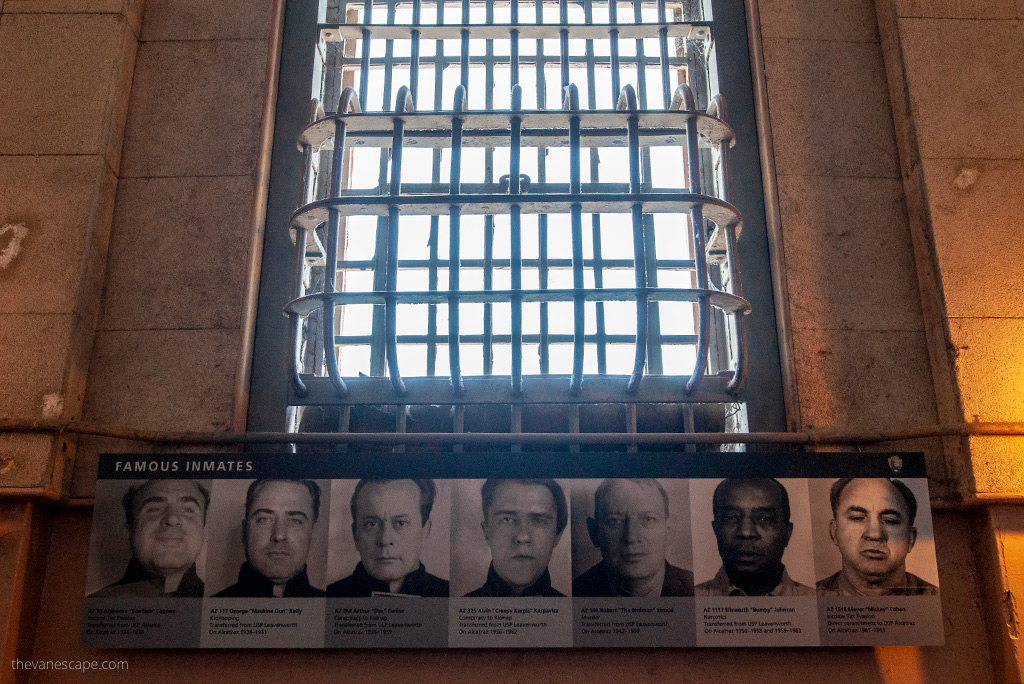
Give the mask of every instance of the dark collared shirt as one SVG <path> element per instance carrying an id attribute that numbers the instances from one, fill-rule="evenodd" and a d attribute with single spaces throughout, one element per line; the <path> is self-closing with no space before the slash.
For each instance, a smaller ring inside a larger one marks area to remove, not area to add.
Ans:
<path id="1" fill-rule="evenodd" d="M 938 588 L 934 585 L 911 573 L 906 571 L 904 585 L 894 587 L 882 595 L 887 596 L 913 596 L 938 595 Z M 827 596 L 867 596 L 860 593 L 847 581 L 840 571 L 818 582 L 816 588 L 818 595 Z"/>
<path id="2" fill-rule="evenodd" d="M 714 578 L 695 587 L 695 595 L 700 596 L 748 596 L 746 592 L 733 584 L 722 566 Z M 815 590 L 810 587 L 798 583 L 791 579 L 784 567 L 781 579 L 775 587 L 765 595 L 770 596 L 815 596 Z"/>
<path id="3" fill-rule="evenodd" d="M 215 597 L 274 597 L 273 590 L 275 584 L 265 577 L 246 561 L 240 568 L 238 582 L 213 596 Z M 291 579 L 285 584 L 283 596 L 289 598 L 318 597 L 325 597 L 325 592 L 310 585 L 305 566 L 302 571 Z"/>
<path id="4" fill-rule="evenodd" d="M 197 574 L 195 563 L 191 565 L 182 577 L 176 590 L 172 592 L 164 592 L 165 580 L 163 576 L 151 574 L 134 557 L 130 560 L 122 579 L 89 595 L 98 598 L 131 596 L 136 597 L 202 597 L 204 593 L 204 584 Z"/>
<path id="5" fill-rule="evenodd" d="M 369 597 L 376 593 L 391 593 L 389 583 L 372 577 L 365 569 L 364 565 L 360 561 L 352 574 L 328 586 L 326 594 L 330 597 Z M 418 568 L 406 575 L 396 593 L 424 597 L 449 597 L 449 582 L 427 572 L 424 565 L 420 563 Z"/>
<path id="6" fill-rule="evenodd" d="M 522 592 L 517 593 L 512 586 L 499 577 L 494 568 L 492 563 L 489 567 L 486 583 L 481 587 L 467 594 L 466 597 L 515 597 L 519 596 L 532 597 L 564 597 L 565 595 L 552 587 L 549 570 L 545 568 L 544 573 L 531 585 Z"/>
<path id="7" fill-rule="evenodd" d="M 574 579 L 572 592 L 574 597 L 610 597 L 619 595 L 614 590 L 608 568 L 603 561 L 589 569 L 578 577 Z M 660 596 L 664 597 L 683 596 L 693 596 L 694 592 L 693 576 L 691 572 L 672 565 L 665 561 L 665 574 L 661 589 Z"/>

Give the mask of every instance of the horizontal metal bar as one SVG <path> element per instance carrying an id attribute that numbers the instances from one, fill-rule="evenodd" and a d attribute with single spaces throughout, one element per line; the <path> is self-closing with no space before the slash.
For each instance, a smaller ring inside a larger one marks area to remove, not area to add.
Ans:
<path id="1" fill-rule="evenodd" d="M 501 303 L 510 301 L 514 298 L 523 302 L 572 302 L 580 298 L 586 301 L 635 301 L 638 295 L 646 296 L 649 301 L 699 302 L 702 298 L 708 300 L 710 304 L 730 313 L 748 311 L 751 305 L 745 300 L 729 293 L 708 289 L 644 288 L 606 288 L 600 289 L 495 290 L 457 291 L 335 292 L 309 294 L 291 301 L 283 308 L 286 314 L 296 313 L 303 316 L 321 308 L 327 301 L 339 306 L 355 304 L 384 304 L 388 301 L 395 301 L 401 304 L 445 304 L 455 299 L 464 304 L 477 303 Z"/>
<path id="2" fill-rule="evenodd" d="M 716 146 L 724 140 L 734 145 L 735 133 L 725 122 L 698 111 L 678 111 L 648 110 L 634 113 L 639 119 L 641 145 L 685 145 L 686 121 L 696 118 L 699 134 Z M 299 136 L 299 147 L 306 145 L 319 149 L 330 149 L 335 128 L 334 119 L 346 119 L 346 144 L 357 146 L 387 146 L 393 129 L 395 116 L 392 112 L 358 114 L 338 114 L 324 118 L 306 127 Z M 624 146 L 628 144 L 626 133 L 629 114 L 614 110 L 583 110 L 578 113 L 581 127 L 581 145 L 588 147 Z M 563 136 L 567 147 L 569 115 L 561 110 L 531 110 L 516 114 L 522 118 L 522 146 L 557 145 Z M 511 112 L 469 111 L 457 114 L 463 121 L 463 146 L 480 146 L 487 142 L 507 146 Z M 453 112 L 428 112 L 424 113 L 404 113 L 400 117 L 406 124 L 405 144 L 424 146 L 449 146 Z"/>
<path id="3" fill-rule="evenodd" d="M 432 266 L 439 268 L 449 268 L 449 259 L 438 259 L 434 261 L 427 259 L 399 260 L 399 269 L 426 269 Z M 670 260 L 661 259 L 656 262 L 658 270 L 693 270 L 695 261 L 691 259 Z M 374 266 L 374 260 L 368 259 L 339 261 L 338 266 L 339 270 L 356 271 L 371 270 Z M 609 259 L 601 258 L 600 263 L 601 269 L 634 269 L 633 259 Z M 463 269 L 482 269 L 485 265 L 485 259 L 469 259 L 461 258 L 458 266 Z M 549 269 L 571 269 L 571 259 L 559 259 L 549 258 L 546 263 Z M 496 270 L 511 268 L 509 259 L 494 259 L 490 265 Z M 523 259 L 521 263 L 523 269 L 534 269 L 539 267 L 540 259 Z M 597 266 L 597 259 L 584 259 L 584 268 L 593 268 Z"/>
<path id="4" fill-rule="evenodd" d="M 410 433 L 327 433 L 159 431 L 134 429 L 82 421 L 34 420 L 0 418 L 0 433 L 37 434 L 81 434 L 157 444 L 210 445 L 254 444 L 334 444 L 351 443 L 418 444 L 431 445 L 461 443 L 494 444 L 526 443 L 559 445 L 569 443 L 600 444 L 638 444 L 642 445 L 699 443 L 714 444 L 782 444 L 805 445 L 886 443 L 946 436 L 991 437 L 1024 437 L 1024 422 L 987 422 L 925 425 L 889 430 L 862 431 L 822 430 L 795 432 L 721 433 Z M 1002 505 L 1008 503 L 1024 503 L 1019 496 L 983 493 L 977 493 L 977 500 Z M 36 488 L 28 488 L 29 492 L 50 491 Z M 21 488 L 2 488 L 6 493 Z"/>
<path id="5" fill-rule="evenodd" d="M 464 31 L 468 31 L 470 40 L 483 39 L 509 40 L 511 30 L 518 30 L 520 39 L 558 39 L 562 31 L 568 31 L 570 39 L 608 39 L 610 30 L 617 29 L 620 37 L 633 39 L 656 38 L 661 30 L 666 30 L 669 37 L 693 40 L 707 40 L 711 34 L 712 21 L 698 22 L 639 23 L 619 24 L 549 24 L 525 23 L 419 25 L 403 24 L 386 25 L 382 24 L 320 24 L 320 39 L 327 43 L 361 39 L 363 29 L 370 30 L 372 39 L 397 40 L 411 40 L 413 30 L 418 31 L 422 40 L 460 40 Z"/>
<path id="6" fill-rule="evenodd" d="M 469 54 L 465 60 L 470 65 L 486 65 L 489 61 L 496 66 L 511 65 L 511 55 L 495 55 L 491 57 L 479 54 Z M 440 65 L 444 68 L 462 63 L 461 56 L 440 55 L 421 55 L 418 63 Z M 611 60 L 609 56 L 597 56 L 590 60 L 586 55 L 570 53 L 568 60 L 570 65 L 585 65 L 591 62 L 596 66 L 610 66 Z M 561 60 L 560 56 L 537 54 L 526 54 L 519 57 L 521 64 L 533 65 L 542 64 L 559 64 Z M 655 66 L 661 63 L 657 56 L 619 56 L 619 63 L 633 65 L 640 63 L 646 66 Z M 382 57 L 370 57 L 369 68 L 373 70 L 386 68 L 389 61 Z M 391 66 L 410 66 L 412 62 L 411 56 L 400 56 L 390 59 Z M 361 64 L 352 62 L 341 65 L 341 73 L 353 73 L 362 68 Z M 670 57 L 668 61 L 670 66 L 684 67 L 690 62 L 684 57 Z M 326 114 L 335 114 L 332 110 Z M 587 107 L 592 110 L 597 107 Z"/>
<path id="7" fill-rule="evenodd" d="M 398 334 L 397 339 L 399 344 L 426 344 L 431 341 L 441 344 L 447 344 L 450 338 L 448 335 Z M 335 335 L 335 344 L 356 345 L 367 345 L 372 343 L 373 335 Z M 696 344 L 698 335 L 661 335 L 662 344 L 689 345 Z M 605 334 L 601 339 L 610 344 L 634 344 L 636 335 L 614 334 Z M 549 333 L 547 339 L 550 344 L 571 344 L 574 338 L 572 334 L 555 334 Z M 458 337 L 460 342 L 466 344 L 481 344 L 485 335 L 460 333 Z M 509 344 L 512 338 L 510 334 L 491 334 L 491 341 L 496 344 Z M 540 343 L 540 334 L 523 334 L 522 341 L 528 344 Z M 598 341 L 598 334 L 586 334 L 583 338 L 586 343 L 593 344 Z"/>
<path id="8" fill-rule="evenodd" d="M 614 196 L 578 194 L 513 195 L 509 194 L 366 196 L 347 196 L 320 200 L 301 207 L 294 212 L 289 223 L 293 227 L 315 228 L 327 220 L 329 208 L 337 208 L 342 216 L 388 216 L 390 206 L 400 206 L 404 215 L 447 215 L 451 206 L 459 206 L 464 215 L 496 215 L 507 214 L 512 203 L 518 205 L 524 214 L 569 214 L 572 204 L 579 204 L 583 213 L 630 213 L 636 204 L 642 205 L 642 212 L 648 214 L 687 213 L 696 206 L 703 207 L 704 217 L 719 225 L 734 225 L 740 234 L 741 215 L 734 206 L 711 196 L 680 192 L 670 193 L 638 193 L 626 193 Z"/>
<path id="9" fill-rule="evenodd" d="M 628 395 L 626 388 L 628 377 L 617 375 L 586 376 L 580 394 L 569 393 L 569 375 L 524 375 L 522 390 L 517 392 L 512 387 L 507 376 L 464 376 L 464 390 L 456 396 L 448 377 L 422 377 L 406 378 L 406 392 L 399 401 L 404 405 L 433 405 L 558 404 L 576 403 L 589 404 L 654 403 L 736 403 L 736 397 L 725 392 L 733 374 L 725 373 L 705 378 L 694 395 L 684 396 L 682 390 L 689 376 L 646 376 L 640 392 Z M 326 378 L 310 375 L 302 375 L 309 392 L 303 398 L 291 392 L 290 402 L 295 405 L 394 405 L 399 402 L 387 377 L 361 377 L 345 378 L 349 393 L 340 397 L 327 382 Z"/>

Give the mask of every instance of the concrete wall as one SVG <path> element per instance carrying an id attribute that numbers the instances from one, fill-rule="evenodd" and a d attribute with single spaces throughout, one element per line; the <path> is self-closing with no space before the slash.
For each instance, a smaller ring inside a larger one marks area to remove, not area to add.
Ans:
<path id="1" fill-rule="evenodd" d="M 25 224 L 20 253 L 0 275 L 0 417 L 77 417 L 127 427 L 173 430 L 229 430 L 240 415 L 233 389 L 244 347 L 245 284 L 255 206 L 267 60 L 271 48 L 272 0 L 149 0 L 146 6 L 126 0 L 0 0 L 0 82 L 18 86 L 0 89 L 0 224 Z M 962 419 L 1023 420 L 1019 386 L 1022 363 L 1019 247 L 1024 145 L 1012 126 L 1024 111 L 1022 3 L 865 0 L 760 0 L 760 21 L 782 229 L 783 280 L 800 428 L 875 429 Z M 50 521 L 47 512 L 11 500 L 0 505 L 0 613 L 6 617 L 5 650 L 41 659 L 129 659 L 131 670 L 119 679 L 97 674 L 81 681 L 250 681 L 256 672 L 267 680 L 420 681 L 717 681 L 958 682 L 1013 681 L 1018 657 L 1003 608 L 1007 591 L 1024 590 L 1024 517 L 1017 508 L 935 514 L 947 646 L 940 648 L 800 650 L 408 653 L 86 652 L 78 644 L 90 511 L 64 508 Z M 83 438 L 73 445 L 41 436 L 0 435 L 0 487 L 61 489 L 77 498 L 91 495 L 98 451 L 138 449 L 136 444 Z M 1023 491 L 1015 439 L 979 438 L 970 442 L 927 440 L 897 446 L 927 451 L 937 494 Z M 41 591 L 24 579 L 40 567 Z M 28 681 L 61 681 L 55 674 L 36 673 Z"/>

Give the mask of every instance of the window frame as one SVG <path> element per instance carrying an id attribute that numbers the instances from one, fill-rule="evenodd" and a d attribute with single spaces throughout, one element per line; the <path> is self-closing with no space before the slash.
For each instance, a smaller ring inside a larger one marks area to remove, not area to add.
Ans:
<path id="1" fill-rule="evenodd" d="M 313 2 L 286 1 L 271 164 L 250 384 L 247 430 L 254 431 L 287 431 L 290 427 L 288 357 L 289 322 L 282 309 L 292 296 L 292 243 L 288 224 L 292 211 L 302 203 L 303 155 L 296 146 L 299 133 L 308 121 L 311 84 L 319 81 L 319 61 L 314 59 L 318 25 L 325 17 Z M 714 20 L 710 91 L 721 93 L 729 104 L 729 120 L 739 143 L 731 150 L 732 202 L 744 216 L 743 236 L 738 242 L 743 292 L 753 309 L 746 317 L 748 355 L 746 380 L 736 399 L 747 404 L 747 428 L 752 432 L 785 430 L 786 418 L 762 180 L 749 52 L 745 4 L 734 0 L 704 0 Z M 572 397 L 567 394 L 565 403 L 572 403 Z M 447 403 L 440 395 L 436 403 Z"/>

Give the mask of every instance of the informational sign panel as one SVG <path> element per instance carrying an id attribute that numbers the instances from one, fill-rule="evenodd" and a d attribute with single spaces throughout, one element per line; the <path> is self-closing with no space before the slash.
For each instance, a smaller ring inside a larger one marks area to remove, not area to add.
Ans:
<path id="1" fill-rule="evenodd" d="M 938 645 L 944 640 L 928 489 L 923 454 L 567 453 L 512 453 L 275 455 L 104 455 L 99 464 L 82 633 L 84 646 L 108 648 L 280 648 L 675 647 Z"/>

